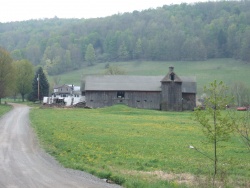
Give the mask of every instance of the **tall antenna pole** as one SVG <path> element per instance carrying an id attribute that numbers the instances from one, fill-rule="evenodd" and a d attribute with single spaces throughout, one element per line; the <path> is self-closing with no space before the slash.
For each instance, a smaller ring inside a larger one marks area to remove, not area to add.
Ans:
<path id="1" fill-rule="evenodd" d="M 37 78 L 38 84 L 38 102 L 39 100 L 39 95 L 40 91 L 39 93 L 39 87 L 40 83 L 38 82 L 40 82 L 39 75 L 39 73 Z"/>

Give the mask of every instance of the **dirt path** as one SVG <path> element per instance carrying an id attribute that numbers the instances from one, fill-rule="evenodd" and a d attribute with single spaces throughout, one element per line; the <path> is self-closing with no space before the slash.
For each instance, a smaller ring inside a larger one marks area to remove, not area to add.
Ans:
<path id="1" fill-rule="evenodd" d="M 57 162 L 51 157 L 40 149 L 38 145 L 34 134 L 29 124 L 29 107 L 22 105 L 14 104 L 14 109 L 5 115 L 0 120 L 0 187 L 3 188 L 79 188 L 109 188 L 118 187 L 120 186 L 108 184 L 103 180 L 101 180 L 89 174 L 83 172 L 66 169 L 57 164 Z"/>

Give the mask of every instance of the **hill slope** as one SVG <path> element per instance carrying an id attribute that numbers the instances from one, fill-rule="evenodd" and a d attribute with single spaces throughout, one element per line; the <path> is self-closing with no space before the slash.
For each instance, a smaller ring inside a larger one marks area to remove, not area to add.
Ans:
<path id="1" fill-rule="evenodd" d="M 119 14 L 104 18 L 90 19 L 60 19 L 56 18 L 50 19 L 33 20 L 22 22 L 0 23 L 0 45 L 10 51 L 12 56 L 15 60 L 24 59 L 28 59 L 35 65 L 42 65 L 50 75 L 54 75 L 71 70 L 75 70 L 92 63 L 85 60 L 85 56 L 87 52 L 87 47 L 92 44 L 96 55 L 95 62 L 135 61 L 139 60 L 156 61 L 198 61 L 213 58 L 233 58 L 240 59 L 244 61 L 250 61 L 250 57 L 249 53 L 250 49 L 250 1 L 220 1 L 216 2 L 212 2 L 163 6 L 156 9 L 150 9 L 138 12 Z"/>

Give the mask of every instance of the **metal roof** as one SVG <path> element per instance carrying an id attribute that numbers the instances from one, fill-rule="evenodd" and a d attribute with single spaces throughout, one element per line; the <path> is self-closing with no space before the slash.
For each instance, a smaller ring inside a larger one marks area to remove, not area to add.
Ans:
<path id="1" fill-rule="evenodd" d="M 96 91 L 100 90 L 111 91 L 161 91 L 161 84 L 159 80 L 161 80 L 163 76 L 138 76 L 118 75 L 106 75 L 104 76 L 88 76 L 86 77 L 85 90 L 89 90 Z"/>
<path id="2" fill-rule="evenodd" d="M 182 92 L 185 93 L 195 93 L 197 92 L 196 77 L 194 76 L 179 76 L 182 81 Z"/>
<path id="3" fill-rule="evenodd" d="M 86 77 L 85 86 L 85 91 L 161 91 L 161 80 L 166 76 L 139 76 L 119 75 L 105 75 L 101 76 L 88 76 Z M 180 76 L 179 78 L 181 79 L 182 83 L 182 92 L 187 93 L 196 93 L 196 81 L 195 77 L 184 77 Z"/>

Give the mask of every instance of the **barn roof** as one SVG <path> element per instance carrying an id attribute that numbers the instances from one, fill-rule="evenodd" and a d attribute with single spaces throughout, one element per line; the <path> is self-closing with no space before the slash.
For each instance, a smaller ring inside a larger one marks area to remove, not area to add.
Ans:
<path id="1" fill-rule="evenodd" d="M 98 90 L 113 91 L 161 91 L 161 85 L 159 80 L 161 80 L 163 76 L 138 76 L 118 75 L 106 75 L 102 76 L 90 76 L 86 77 L 85 90 L 100 91 Z"/>
<path id="2" fill-rule="evenodd" d="M 196 77 L 194 76 L 179 76 L 182 81 L 182 92 L 185 93 L 196 93 L 197 91 L 196 81 Z"/>
<path id="3" fill-rule="evenodd" d="M 87 76 L 86 78 L 85 87 L 85 91 L 161 91 L 161 80 L 166 76 L 139 76 L 119 75 L 104 75 L 100 76 Z M 179 77 L 182 81 L 182 92 L 185 93 L 196 93 L 196 81 L 195 77 L 189 77 L 179 76 Z"/>

